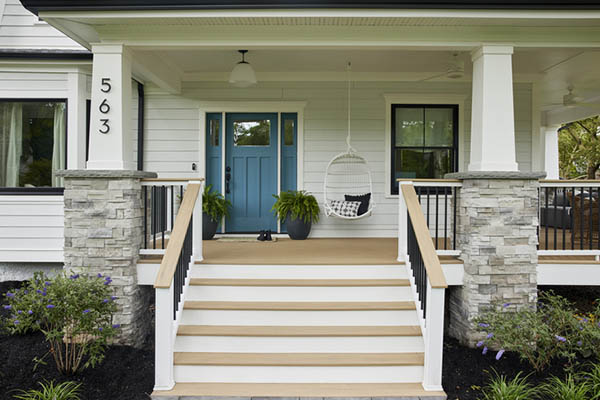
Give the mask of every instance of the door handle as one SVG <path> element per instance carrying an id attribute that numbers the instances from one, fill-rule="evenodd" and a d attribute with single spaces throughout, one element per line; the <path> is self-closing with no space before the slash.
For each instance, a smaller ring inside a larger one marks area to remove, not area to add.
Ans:
<path id="1" fill-rule="evenodd" d="M 231 169 L 230 167 L 226 167 L 226 172 L 227 172 L 225 176 L 225 190 L 226 194 L 229 194 L 230 192 L 230 188 L 231 172 L 230 174 Z"/>

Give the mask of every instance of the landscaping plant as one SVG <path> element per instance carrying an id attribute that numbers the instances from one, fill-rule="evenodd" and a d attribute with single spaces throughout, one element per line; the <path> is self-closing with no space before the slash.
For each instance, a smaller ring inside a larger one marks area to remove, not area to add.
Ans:
<path id="1" fill-rule="evenodd" d="M 548 379 L 548 381 L 542 385 L 540 389 L 549 399 L 556 400 L 591 400 L 596 398 L 591 391 L 591 386 L 587 381 L 579 379 L 576 375 L 568 374 L 566 378 L 563 380 L 555 376 Z"/>
<path id="2" fill-rule="evenodd" d="M 484 355 L 490 347 L 500 349 L 495 358 L 500 359 L 505 351 L 512 351 L 517 353 L 522 359 L 527 360 L 536 371 L 541 371 L 555 358 L 564 358 L 572 360 L 581 349 L 582 336 L 581 324 L 575 314 L 572 304 L 562 297 L 549 292 L 541 294 L 537 304 L 537 308 L 523 308 L 515 311 L 510 303 L 494 307 L 485 312 L 476 319 L 477 329 L 487 336 L 477 344 L 483 348 Z"/>
<path id="3" fill-rule="evenodd" d="M 277 215 L 281 223 L 284 223 L 288 216 L 293 220 L 299 219 L 306 223 L 318 223 L 320 210 L 318 203 L 315 197 L 305 191 L 298 191 L 292 190 L 280 192 L 280 195 L 272 195 L 275 197 L 276 201 L 272 208 L 272 209 Z"/>
<path id="4" fill-rule="evenodd" d="M 203 212 L 207 215 L 214 221 L 221 221 L 223 216 L 228 217 L 231 204 L 229 200 L 225 199 L 221 193 L 212 190 L 212 185 L 207 185 L 204 189 L 202 200 L 202 204 Z"/>
<path id="5" fill-rule="evenodd" d="M 20 400 L 80 400 L 79 391 L 81 384 L 69 381 L 68 381 L 55 385 L 54 381 L 45 384 L 41 383 L 38 384 L 43 388 L 39 390 L 32 389 L 27 391 L 19 391 L 19 394 L 15 395 L 14 398 Z"/>
<path id="6" fill-rule="evenodd" d="M 32 279 L 26 282 L 22 288 L 5 293 L 6 303 L 3 307 L 10 312 L 9 318 L 5 321 L 10 333 L 17 334 L 29 331 L 41 331 L 50 345 L 50 351 L 60 372 L 66 374 L 71 374 L 103 360 L 105 347 L 120 327 L 112 323 L 112 317 L 117 308 L 116 299 L 110 286 L 111 278 L 100 274 L 96 276 L 60 274 L 53 278 L 49 278 L 42 273 L 36 273 Z"/>
<path id="7" fill-rule="evenodd" d="M 527 382 L 527 377 L 522 377 L 520 372 L 511 380 L 507 380 L 506 376 L 500 375 L 494 370 L 494 375 L 483 391 L 483 397 L 479 398 L 482 400 L 533 400 L 539 398 L 538 392 L 536 388 Z"/>

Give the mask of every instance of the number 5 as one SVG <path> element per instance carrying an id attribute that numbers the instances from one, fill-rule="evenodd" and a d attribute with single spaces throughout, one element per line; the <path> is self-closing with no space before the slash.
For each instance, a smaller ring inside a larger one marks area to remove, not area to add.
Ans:
<path id="1" fill-rule="evenodd" d="M 100 90 L 105 93 L 107 93 L 111 91 L 112 87 L 110 83 L 110 78 L 102 78 L 101 82 L 101 86 L 102 86 Z"/>
<path id="2" fill-rule="evenodd" d="M 98 131 L 103 134 L 107 134 L 110 130 L 110 126 L 108 125 L 109 119 L 100 119 L 101 123 L 102 121 L 101 129 Z"/>

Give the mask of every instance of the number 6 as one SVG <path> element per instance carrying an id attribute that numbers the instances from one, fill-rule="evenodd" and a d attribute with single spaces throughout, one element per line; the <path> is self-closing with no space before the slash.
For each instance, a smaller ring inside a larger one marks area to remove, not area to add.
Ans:
<path id="1" fill-rule="evenodd" d="M 108 113 L 110 110 L 110 106 L 107 102 L 107 99 L 104 99 L 100 105 L 99 107 L 99 111 L 104 114 Z"/>

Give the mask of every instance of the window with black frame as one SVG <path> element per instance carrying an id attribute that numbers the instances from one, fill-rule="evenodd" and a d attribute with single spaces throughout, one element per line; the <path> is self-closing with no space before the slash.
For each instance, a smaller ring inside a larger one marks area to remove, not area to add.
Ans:
<path id="1" fill-rule="evenodd" d="M 39 100 L 0 100 L 0 188 L 59 188 L 63 186 L 63 180 L 55 175 L 56 170 L 66 169 L 66 100 Z"/>
<path id="2" fill-rule="evenodd" d="M 457 151 L 458 143 L 458 105 L 392 105 L 392 178 L 391 187 L 393 195 L 398 193 L 398 179 L 442 179 L 446 173 L 456 172 L 458 163 Z"/>

